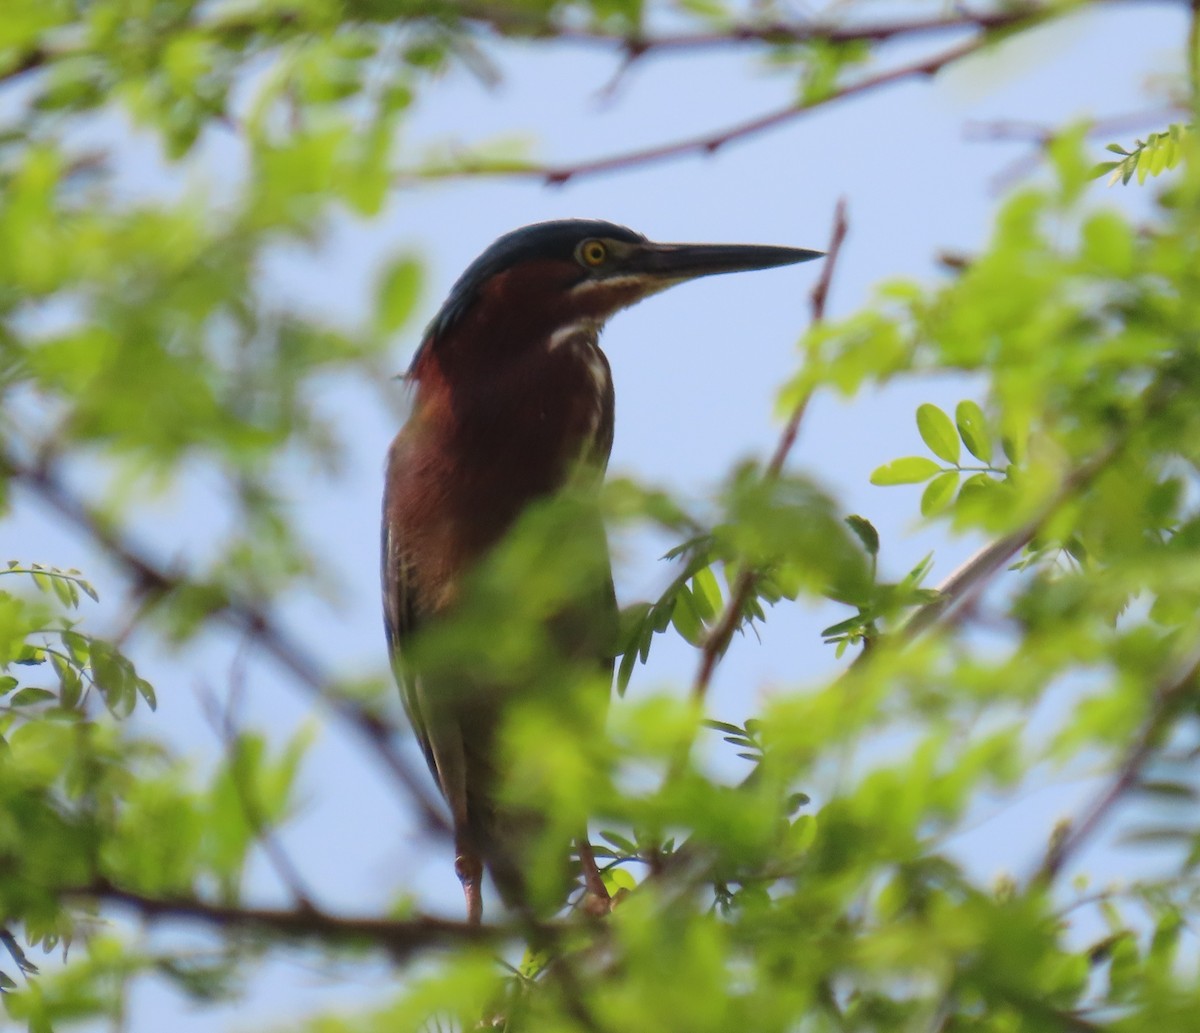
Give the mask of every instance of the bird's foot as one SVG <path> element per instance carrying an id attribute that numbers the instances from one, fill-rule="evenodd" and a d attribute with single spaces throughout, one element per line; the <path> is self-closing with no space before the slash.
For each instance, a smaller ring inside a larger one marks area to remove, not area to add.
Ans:
<path id="1" fill-rule="evenodd" d="M 615 896 L 609 893 L 605 887 L 601 886 L 602 892 L 598 893 L 589 888 L 585 890 L 584 894 L 579 903 L 579 909 L 592 918 L 602 918 L 611 913 L 617 902 L 623 894 L 619 893 Z"/>
<path id="2" fill-rule="evenodd" d="M 578 851 L 584 882 L 584 894 L 579 905 L 580 909 L 590 916 L 597 918 L 609 915 L 621 895 L 620 891 L 616 896 L 610 893 L 596 862 L 590 843 L 586 838 L 581 838 L 577 843 Z"/>
<path id="3" fill-rule="evenodd" d="M 474 926 L 482 922 L 482 863 L 478 857 L 473 854 L 459 853 L 455 860 L 456 873 L 463 888 L 467 912 L 467 921 Z"/>

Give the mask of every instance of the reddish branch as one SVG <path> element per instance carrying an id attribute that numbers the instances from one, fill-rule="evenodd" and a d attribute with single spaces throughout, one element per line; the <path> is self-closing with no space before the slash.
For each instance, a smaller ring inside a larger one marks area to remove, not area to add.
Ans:
<path id="1" fill-rule="evenodd" d="M 728 647 L 733 635 L 743 622 L 745 606 L 753 591 L 757 575 L 753 569 L 744 568 L 734 583 L 729 601 L 720 618 L 708 634 L 702 648 L 699 668 L 692 689 L 693 700 L 700 701 L 707 694 L 716 666 Z M 817 325 L 824 320 L 827 300 L 832 278 L 848 229 L 845 199 L 840 199 L 836 207 L 830 242 L 821 275 L 811 295 L 812 325 Z M 764 475 L 765 480 L 772 481 L 778 478 L 794 444 L 811 396 L 809 391 L 795 406 Z"/>
<path id="2" fill-rule="evenodd" d="M 403 959 L 426 949 L 460 943 L 491 943 L 523 935 L 528 930 L 492 925 L 473 925 L 463 922 L 424 916 L 402 919 L 342 916 L 312 908 L 280 909 L 232 906 L 206 902 L 193 897 L 156 897 L 122 889 L 102 880 L 89 885 L 63 891 L 62 896 L 126 908 L 145 919 L 193 921 L 218 930 L 268 933 L 291 939 L 316 941 L 332 945 L 368 944 L 388 951 L 394 958 Z M 548 937 L 555 931 L 552 926 L 538 927 L 541 934 Z"/>
<path id="3" fill-rule="evenodd" d="M 502 176 L 540 179 L 549 185 L 559 185 L 586 176 L 625 170 L 690 154 L 712 154 L 726 145 L 778 127 L 835 102 L 871 92 L 907 79 L 933 76 L 944 68 L 983 49 L 993 39 L 989 33 L 982 33 L 971 39 L 931 56 L 868 76 L 813 100 L 796 102 L 717 131 L 694 136 L 657 146 L 568 165 L 548 165 L 517 163 L 507 165 L 473 164 L 467 161 L 442 167 L 408 170 L 399 174 L 402 181 L 417 179 L 441 179 L 470 176 Z"/>
<path id="4" fill-rule="evenodd" d="M 727 47 L 734 44 L 775 45 L 877 43 L 930 34 L 969 31 L 990 31 L 1008 28 L 1048 12 L 1035 4 L 1026 4 L 1003 11 L 974 15 L 967 13 L 845 26 L 809 21 L 798 22 L 770 21 L 734 24 L 716 31 L 654 35 L 607 32 L 601 29 L 558 28 L 529 19 L 523 20 L 489 14 L 478 8 L 468 16 L 506 34 L 526 33 L 540 39 L 619 47 L 635 58 L 651 53 Z"/>
<path id="5" fill-rule="evenodd" d="M 254 788 L 246 783 L 237 761 L 240 734 L 236 726 L 231 707 L 222 707 L 215 693 L 202 686 L 198 691 L 202 708 L 222 744 L 231 782 L 235 790 L 244 820 L 283 884 L 291 894 L 297 907 L 305 911 L 313 911 L 315 896 L 306 886 L 302 875 L 279 840 L 274 827 L 264 814 Z M 240 651 L 230 676 L 233 687 L 231 693 L 239 691 L 244 681 L 244 659 Z"/>
<path id="6" fill-rule="evenodd" d="M 1109 783 L 1087 810 L 1081 820 L 1073 824 L 1061 835 L 1054 837 L 1044 858 L 1031 881 L 1049 883 L 1058 876 L 1069 862 L 1093 836 L 1118 805 L 1139 784 L 1143 772 L 1173 719 L 1188 696 L 1194 692 L 1200 671 L 1200 645 L 1155 686 L 1151 711 Z"/>
<path id="7" fill-rule="evenodd" d="M 1042 6 L 1030 3 L 1000 11 L 976 14 L 968 13 L 846 26 L 810 21 L 769 21 L 733 24 L 715 31 L 651 35 L 634 31 L 612 32 L 594 28 L 573 28 L 556 24 L 544 18 L 485 4 L 459 4 L 457 14 L 463 21 L 485 27 L 502 36 L 619 48 L 632 60 L 651 54 L 719 48 L 742 44 L 775 45 L 878 43 L 926 35 L 970 31 L 984 32 L 1007 29 L 1049 14 Z M 199 17 L 192 27 L 243 44 L 253 35 L 261 35 L 265 44 L 278 43 L 277 34 L 288 30 L 298 33 L 310 31 L 294 12 L 269 12 L 261 14 Z M 56 52 L 40 45 L 16 54 L 0 74 L 0 83 L 38 69 L 73 51 Z M 426 12 L 415 6 L 408 8 L 407 17 L 393 20 L 395 24 L 446 17 L 446 7 L 432 3 Z"/>
<path id="8" fill-rule="evenodd" d="M 937 597 L 918 608 L 900 628 L 888 636 L 887 641 L 894 646 L 904 645 L 939 623 L 954 610 L 967 611 L 994 576 L 1003 569 L 1032 541 L 1052 516 L 1094 482 L 1096 478 L 1112 461 L 1120 451 L 1120 442 L 1101 450 L 1065 477 L 1058 489 L 1035 517 L 1012 533 L 984 546 L 947 577 L 937 588 Z M 860 662 L 871 653 L 862 653 L 855 662 Z"/>

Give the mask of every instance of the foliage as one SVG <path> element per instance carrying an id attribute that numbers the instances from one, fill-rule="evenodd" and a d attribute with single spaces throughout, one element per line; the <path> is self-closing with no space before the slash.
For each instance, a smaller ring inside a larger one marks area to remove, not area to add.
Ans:
<path id="1" fill-rule="evenodd" d="M 1099 163 L 1095 168 L 1095 174 L 1099 176 L 1109 172 L 1108 184 L 1112 185 L 1119 181 L 1127 185 L 1136 174 L 1140 185 L 1150 176 L 1159 176 L 1163 171 L 1175 168 L 1182 161 L 1187 138 L 1192 132 L 1191 125 L 1173 124 L 1167 130 L 1148 134 L 1145 140 L 1137 139 L 1132 150 L 1127 150 L 1119 144 L 1114 143 L 1107 146 L 1108 150 L 1120 156 L 1120 160 Z"/>
<path id="2" fill-rule="evenodd" d="M 990 243 L 942 284 L 891 281 L 864 311 L 811 326 L 779 408 L 798 417 L 815 391 L 844 395 L 932 372 L 970 374 L 979 391 L 948 412 L 927 402 L 914 415 L 928 455 L 896 457 L 871 476 L 895 496 L 924 483 L 913 518 L 993 543 L 937 589 L 929 585 L 930 556 L 888 582 L 878 561 L 894 544 L 809 478 L 764 462 L 742 463 L 701 503 L 623 480 L 535 512 L 481 573 L 460 619 L 423 643 L 430 656 L 579 688 L 516 700 L 509 715 L 507 793 L 545 817 L 535 871 L 553 887 L 561 838 L 590 814 L 614 912 L 500 920 L 479 929 L 419 913 L 410 901 L 368 917 L 342 914 L 298 877 L 275 832 L 295 815 L 309 730 L 282 744 L 215 707 L 223 755 L 209 767 L 178 754 L 155 724 L 156 689 L 137 672 L 135 633 L 168 647 L 234 631 L 371 748 L 419 811 L 428 803 L 394 752 L 394 734 L 369 691 L 333 681 L 277 624 L 272 600 L 318 589 L 334 560 L 308 547 L 283 493 L 288 472 L 337 463 L 338 433 L 312 400 L 317 377 L 379 377 L 390 334 L 409 327 L 422 272 L 407 254 L 384 270 L 362 332 L 337 331 L 274 307 L 261 268 L 279 249 L 319 240 L 337 213 L 377 216 L 399 179 L 480 171 L 577 175 L 486 151 L 415 159 L 393 153 L 405 114 L 433 76 L 458 63 L 478 68 L 490 34 L 540 43 L 563 35 L 613 43 L 632 58 L 654 47 L 659 20 L 633 0 L 479 5 L 361 0 L 231 4 L 183 0 L 10 0 L 0 24 L 0 85 L 13 92 L 0 120 L 0 501 L 29 492 L 115 566 L 129 603 L 114 634 L 94 634 L 96 592 L 80 572 L 13 560 L 0 576 L 0 940 L 12 961 L 0 981 L 8 1017 L 37 1033 L 94 1020 L 124 1021 L 129 987 L 153 975 L 199 1005 L 237 1000 L 267 961 L 298 950 L 332 976 L 369 955 L 393 967 L 362 1005 L 303 1020 L 312 1031 L 500 1028 L 545 1031 L 1123 1031 L 1195 1028 L 1200 849 L 1195 762 L 1200 690 L 1200 167 L 1191 130 L 1174 124 L 1102 168 L 1125 182 L 1166 172 L 1147 224 L 1097 203 L 1079 133 L 1054 139 L 1049 180 L 1000 202 Z M 567 534 L 598 519 L 670 535 L 675 576 L 657 599 L 626 608 L 617 680 L 622 691 L 663 635 L 694 649 L 702 673 L 686 693 L 640 691 L 614 705 L 605 736 L 574 701 L 596 688 L 596 672 L 543 664 L 543 630 L 594 555 Z M 682 3 L 671 16 L 696 43 L 749 42 L 796 79 L 796 113 L 864 88 L 885 34 L 738 21 L 739 7 Z M 800 672 L 740 725 L 707 716 L 704 692 L 731 638 L 793 602 L 837 608 L 823 635 L 842 664 L 831 680 Z M 1039 863 L 1000 885 L 985 885 L 952 848 L 985 807 L 1013 801 L 1030 783 L 1101 772 L 1096 795 L 1075 821 L 1023 830 Z M 131 198 L 84 130 L 121 113 L 185 171 L 207 133 L 233 132 L 242 168 L 228 198 L 190 190 Z M 137 507 L 148 498 L 186 490 L 200 476 L 215 482 L 212 547 L 168 565 L 138 543 Z M 1064 881 L 1102 823 L 1129 802 L 1137 878 L 1114 886 Z M 940 16 L 981 46 L 1081 5 L 1046 3 Z M 155 929 L 200 922 L 205 944 L 140 934 L 130 912 Z M 263 860 L 276 894 L 264 905 L 247 872 Z M 20 944 L 63 950 L 38 974 Z M 937 71 L 953 54 L 916 62 L 912 75 Z"/>

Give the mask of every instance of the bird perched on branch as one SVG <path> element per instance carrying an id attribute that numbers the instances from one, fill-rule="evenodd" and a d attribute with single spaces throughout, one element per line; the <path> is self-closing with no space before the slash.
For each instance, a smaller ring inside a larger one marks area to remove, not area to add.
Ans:
<path id="1" fill-rule="evenodd" d="M 497 737 L 515 687 L 476 671 L 458 674 L 423 669 L 409 657 L 416 632 L 455 615 L 467 581 L 529 507 L 574 483 L 599 483 L 608 460 L 614 433 L 614 391 L 608 362 L 599 346 L 600 329 L 612 314 L 672 285 L 706 275 L 768 268 L 820 258 L 820 252 L 789 247 L 654 243 L 630 229 L 602 221 L 564 220 L 527 226 L 499 238 L 464 271 L 425 333 L 407 376 L 414 388 L 412 415 L 391 446 L 387 462 L 382 535 L 382 588 L 387 639 L 408 715 L 451 814 L 455 832 L 456 872 L 463 886 L 469 921 L 481 921 L 481 877 L 486 866 L 509 906 L 525 906 L 523 859 L 508 827 L 522 822 L 496 799 L 501 776 Z M 553 620 L 549 635 L 578 660 L 582 651 L 611 678 L 615 641 L 616 604 L 606 552 L 597 577 L 578 596 L 588 602 L 579 621 Z M 587 890 L 594 898 L 608 899 L 585 836 L 577 842 Z"/>

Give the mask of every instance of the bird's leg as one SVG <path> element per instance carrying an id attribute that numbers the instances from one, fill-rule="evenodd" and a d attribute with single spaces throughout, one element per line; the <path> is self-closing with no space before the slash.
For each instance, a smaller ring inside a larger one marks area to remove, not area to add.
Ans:
<path id="1" fill-rule="evenodd" d="M 606 915 L 612 910 L 613 902 L 598 868 L 589 840 L 586 835 L 577 839 L 577 848 L 585 884 L 585 892 L 581 907 L 585 912 L 595 917 Z"/>
<path id="2" fill-rule="evenodd" d="M 460 842 L 455 859 L 455 870 L 463 888 L 467 911 L 467 922 L 473 925 L 481 924 L 483 908 L 481 887 L 483 868 L 481 860 L 477 852 L 470 848 L 464 847 Z"/>

